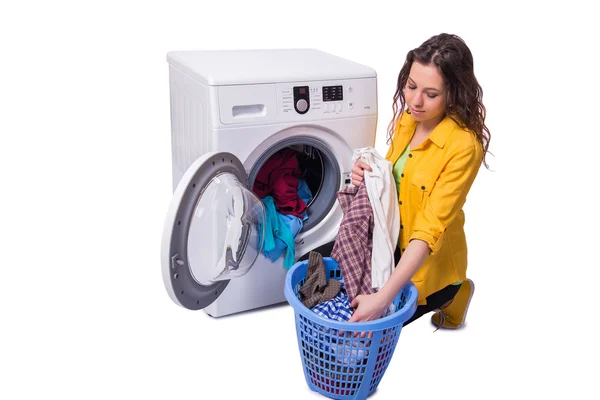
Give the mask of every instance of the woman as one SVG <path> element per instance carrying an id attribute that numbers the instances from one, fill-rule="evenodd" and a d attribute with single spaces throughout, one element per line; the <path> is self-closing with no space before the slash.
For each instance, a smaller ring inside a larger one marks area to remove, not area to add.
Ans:
<path id="1" fill-rule="evenodd" d="M 391 145 L 386 157 L 392 164 L 398 191 L 401 224 L 395 270 L 378 293 L 357 296 L 352 303 L 355 312 L 349 321 L 367 321 L 379 318 L 406 283 L 411 279 L 419 291 L 417 312 L 405 325 L 431 311 L 438 310 L 432 317 L 432 322 L 439 327 L 456 329 L 463 325 L 474 289 L 474 283 L 466 277 L 467 265 L 467 250 L 462 207 L 482 162 L 488 167 L 484 157 L 489 145 L 490 133 L 484 122 L 486 111 L 482 101 L 482 90 L 474 74 L 472 54 L 462 39 L 455 35 L 441 34 L 431 38 L 409 53 L 399 75 L 393 106 L 394 116 L 389 126 L 388 141 Z M 358 161 L 352 170 L 352 183 L 358 186 L 363 181 L 364 170 L 371 171 L 368 164 Z"/>

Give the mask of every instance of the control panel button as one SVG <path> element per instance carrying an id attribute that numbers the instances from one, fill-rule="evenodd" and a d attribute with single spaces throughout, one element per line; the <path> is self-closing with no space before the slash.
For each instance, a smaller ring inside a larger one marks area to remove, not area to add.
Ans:
<path id="1" fill-rule="evenodd" d="M 351 111 L 354 107 L 354 103 L 351 101 L 349 101 L 348 103 L 348 107 Z"/>
<path id="2" fill-rule="evenodd" d="M 340 112 L 342 111 L 342 103 L 340 102 L 338 103 L 337 104 L 337 111 Z"/>
<path id="3" fill-rule="evenodd" d="M 308 107 L 308 103 L 305 99 L 301 99 L 296 102 L 296 107 L 300 113 L 303 113 L 307 111 Z"/>
<path id="4" fill-rule="evenodd" d="M 310 101 L 309 92 L 309 86 L 300 86 L 298 87 L 293 87 L 293 95 L 294 107 L 296 111 L 300 114 L 304 114 L 308 112 L 309 106 L 309 99 Z"/>

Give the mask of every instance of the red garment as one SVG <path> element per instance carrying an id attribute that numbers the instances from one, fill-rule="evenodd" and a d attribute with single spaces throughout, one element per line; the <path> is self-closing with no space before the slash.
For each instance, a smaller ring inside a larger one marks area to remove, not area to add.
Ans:
<path id="1" fill-rule="evenodd" d="M 302 214 L 306 209 L 306 205 L 302 199 L 298 196 L 298 179 L 302 176 L 296 156 L 294 151 L 288 148 L 284 148 L 269 158 L 261 168 L 256 177 L 253 188 L 253 192 L 261 198 L 271 195 L 276 205 L 281 213 L 291 215 L 302 218 Z"/>

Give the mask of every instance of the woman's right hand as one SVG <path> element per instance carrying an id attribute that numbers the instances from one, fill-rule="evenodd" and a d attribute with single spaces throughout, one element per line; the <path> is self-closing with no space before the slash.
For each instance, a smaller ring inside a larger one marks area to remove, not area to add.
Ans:
<path id="1" fill-rule="evenodd" d="M 358 160 L 357 160 L 352 169 L 352 182 L 355 186 L 359 187 L 362 182 L 364 178 L 364 171 L 366 170 L 370 172 L 372 172 L 372 168 L 366 163 L 362 161 Z"/>

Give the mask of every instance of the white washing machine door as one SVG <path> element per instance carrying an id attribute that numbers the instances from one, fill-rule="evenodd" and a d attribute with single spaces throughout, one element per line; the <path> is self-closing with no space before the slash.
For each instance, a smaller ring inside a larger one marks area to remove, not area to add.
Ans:
<path id="1" fill-rule="evenodd" d="M 231 279 L 247 274 L 262 250 L 265 225 L 265 211 L 261 200 L 248 189 L 247 182 L 248 177 L 239 159 L 231 153 L 206 153 L 194 162 L 183 176 L 174 193 L 164 225 L 161 260 L 164 284 L 170 296 L 175 303 L 189 309 L 198 310 L 210 305 L 223 291 Z"/>

